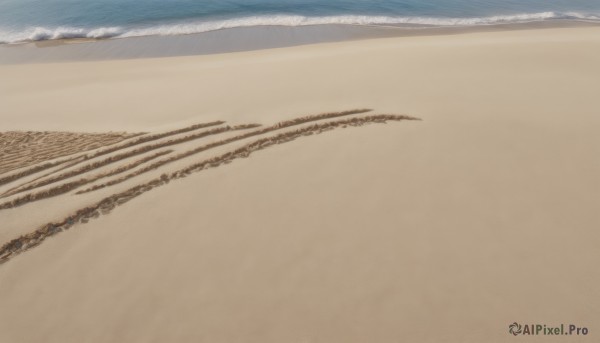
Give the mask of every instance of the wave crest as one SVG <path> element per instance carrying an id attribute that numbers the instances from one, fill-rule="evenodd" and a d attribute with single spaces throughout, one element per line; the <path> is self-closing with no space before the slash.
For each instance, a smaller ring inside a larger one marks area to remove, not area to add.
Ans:
<path id="1" fill-rule="evenodd" d="M 19 32 L 4 32 L 0 30 L 0 43 L 17 43 L 38 41 L 64 39 L 85 38 L 95 39 L 110 38 L 114 38 L 123 34 L 124 30 L 118 27 L 103 27 L 91 29 L 67 27 L 59 27 L 52 29 L 41 27 L 35 27 Z"/>
<path id="2" fill-rule="evenodd" d="M 347 15 L 311 17 L 292 15 L 258 16 L 235 18 L 217 21 L 210 21 L 162 25 L 139 28 L 106 27 L 92 28 L 60 27 L 52 28 L 36 27 L 18 32 L 4 31 L 0 30 L 0 43 L 16 43 L 47 40 L 81 38 L 99 39 L 159 35 L 172 35 L 189 34 L 241 27 L 264 26 L 301 26 L 334 24 L 357 25 L 398 25 L 431 26 L 468 26 L 526 22 L 559 19 L 588 20 L 600 20 L 600 16 L 573 12 L 558 13 L 554 12 L 540 12 L 509 15 L 463 18 L 422 17 Z"/>

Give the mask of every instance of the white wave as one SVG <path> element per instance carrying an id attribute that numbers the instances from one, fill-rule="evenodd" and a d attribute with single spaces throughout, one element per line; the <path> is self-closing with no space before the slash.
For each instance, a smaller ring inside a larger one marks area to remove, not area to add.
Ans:
<path id="1" fill-rule="evenodd" d="M 541 12 L 536 13 L 466 18 L 418 17 L 347 15 L 311 17 L 293 15 L 256 16 L 226 19 L 227 20 L 185 23 L 126 29 L 119 27 L 103 27 L 91 29 L 68 27 L 59 27 L 52 29 L 37 27 L 20 32 L 0 31 L 0 43 L 13 43 L 46 40 L 76 38 L 114 38 L 159 35 L 175 35 L 199 33 L 231 28 L 259 26 L 300 26 L 334 24 L 359 25 L 417 25 L 440 26 L 467 26 L 538 21 L 557 19 L 599 20 L 599 16 L 574 12 L 559 13 L 555 12 Z"/>
<path id="2" fill-rule="evenodd" d="M 118 27 L 104 27 L 93 29 L 89 29 L 69 27 L 59 27 L 52 29 L 41 27 L 35 27 L 19 32 L 4 30 L 0 30 L 0 43 L 15 43 L 37 41 L 62 39 L 85 38 L 99 39 L 102 38 L 112 38 L 121 35 L 124 31 Z"/>
<path id="3" fill-rule="evenodd" d="M 300 26 L 334 24 L 361 25 L 398 25 L 402 24 L 415 25 L 446 26 L 465 26 L 536 21 L 552 19 L 580 19 L 599 20 L 599 17 L 572 12 L 563 14 L 552 12 L 541 12 L 541 13 L 469 18 L 414 17 L 370 16 L 348 15 L 338 16 L 309 17 L 293 15 L 260 16 L 237 18 L 219 21 L 214 21 L 169 25 L 165 25 L 129 30 L 120 36 L 125 37 L 155 35 L 170 35 L 198 33 L 238 27 L 267 26 Z"/>

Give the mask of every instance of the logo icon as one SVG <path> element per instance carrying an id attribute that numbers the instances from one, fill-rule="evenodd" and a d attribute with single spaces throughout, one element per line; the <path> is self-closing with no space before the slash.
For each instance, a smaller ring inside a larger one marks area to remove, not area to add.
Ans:
<path id="1" fill-rule="evenodd" d="M 516 336 L 522 332 L 522 326 L 516 322 L 515 322 L 509 325 L 509 333 L 514 335 L 515 336 Z"/>

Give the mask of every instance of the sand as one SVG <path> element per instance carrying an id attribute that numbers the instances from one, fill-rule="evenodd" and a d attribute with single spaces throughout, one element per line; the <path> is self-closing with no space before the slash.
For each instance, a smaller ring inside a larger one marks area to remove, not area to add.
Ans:
<path id="1" fill-rule="evenodd" d="M 109 175 L 58 194 L 0 210 L 0 244 L 40 229 L 49 237 L 0 264 L 0 342 L 486 342 L 514 341 L 507 328 L 512 322 L 553 325 L 574 324 L 590 328 L 587 336 L 568 336 L 568 341 L 593 341 L 600 316 L 600 276 L 595 271 L 599 259 L 600 147 L 597 91 L 600 87 L 600 28 L 587 27 L 375 39 L 206 56 L 0 66 L 0 131 L 96 133 L 148 133 L 67 156 L 51 156 L 58 164 L 0 185 L 0 205 L 29 193 L 41 192 L 98 175 Z M 138 174 L 153 163 L 284 121 L 331 112 L 364 108 L 374 111 L 314 118 L 194 153 Z M 121 182 L 82 194 L 75 192 L 129 175 Z M 61 160 L 73 157 L 83 161 L 71 167 Z M 208 135 L 200 134 L 228 126 L 235 129 Z M 57 234 L 46 225 L 69 226 Z M 209 127 L 187 127 L 216 121 L 225 121 Z M 122 159 L 106 164 L 107 158 L 126 153 Z M 155 144 L 157 148 L 137 153 L 135 149 Z M 60 222 L 70 216 L 88 223 Z M 526 340 L 549 341 L 550 337 L 536 336 Z M 107 148 L 123 145 L 117 150 L 95 155 Z M 155 139 L 127 145 L 144 136 Z M 140 164 L 112 176 L 116 169 Z M 77 217 L 74 212 L 99 205 Z"/>
<path id="2" fill-rule="evenodd" d="M 562 27 L 566 28 L 600 26 L 597 21 L 565 20 L 471 26 L 433 27 L 427 26 L 415 27 L 411 25 L 386 26 L 342 25 L 335 24 L 327 25 L 291 26 L 264 26 L 242 27 L 212 31 L 195 34 L 156 36 L 130 37 L 126 39 L 104 39 L 72 38 L 41 41 L 12 45 L 0 45 L 0 64 L 10 64 L 109 60 L 114 59 L 150 58 L 230 53 L 235 52 L 270 49 L 329 42 L 337 42 L 375 38 L 413 36 L 450 35 L 477 32 L 520 30 Z"/>

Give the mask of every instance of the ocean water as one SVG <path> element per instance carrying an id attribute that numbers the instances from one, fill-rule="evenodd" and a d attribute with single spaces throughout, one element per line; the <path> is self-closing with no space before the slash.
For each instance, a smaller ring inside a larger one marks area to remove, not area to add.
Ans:
<path id="1" fill-rule="evenodd" d="M 568 19 L 600 21 L 600 0 L 380 0 L 152 0 L 0 0 L 0 43 L 9 43 L 70 38 L 114 38 L 138 36 L 190 34 L 229 28 L 256 26 L 288 26 L 338 24 L 361 25 L 450 26 L 488 25 L 502 23 L 557 20 Z"/>

